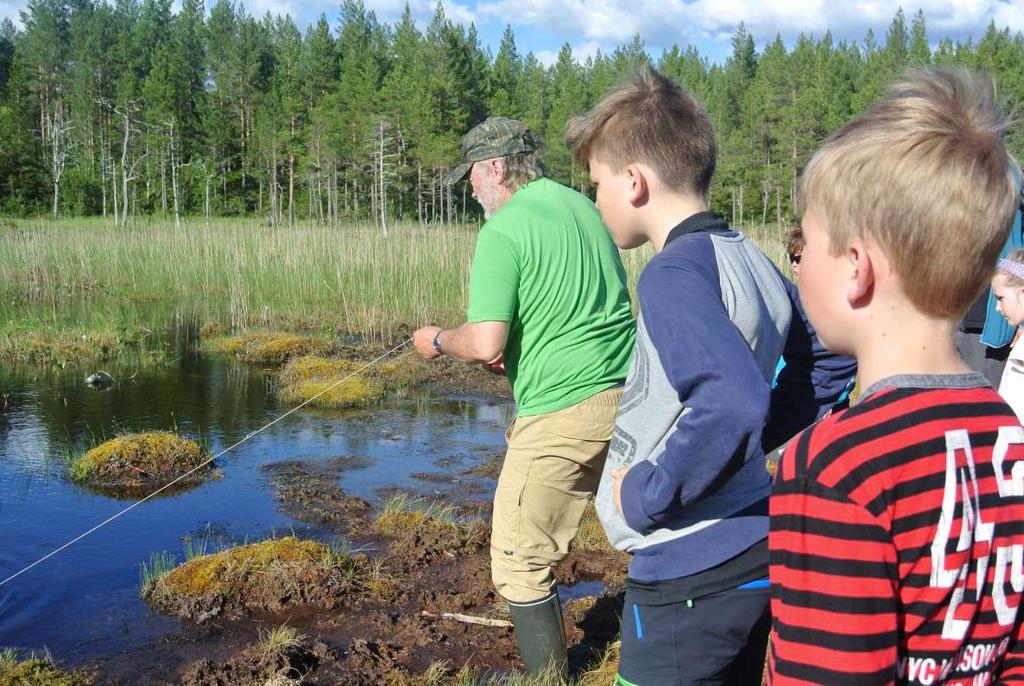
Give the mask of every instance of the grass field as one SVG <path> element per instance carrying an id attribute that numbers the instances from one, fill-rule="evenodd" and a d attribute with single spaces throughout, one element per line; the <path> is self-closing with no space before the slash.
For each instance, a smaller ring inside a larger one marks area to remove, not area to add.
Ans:
<path id="1" fill-rule="evenodd" d="M 415 224 L 394 226 L 386 239 L 372 226 L 329 227 L 300 223 L 293 227 L 268 227 L 251 220 L 194 220 L 177 229 L 170 222 L 151 220 L 124 229 L 98 218 L 7 222 L 0 230 L 0 360 L 52 364 L 116 356 L 146 350 L 151 333 L 185 311 L 202 321 L 218 321 L 235 330 L 268 329 L 344 334 L 392 340 L 427 322 L 453 326 L 464 318 L 469 268 L 475 243 L 477 226 L 422 227 Z M 779 229 L 773 226 L 747 231 L 777 263 L 784 260 Z M 632 286 L 652 251 L 647 247 L 622 255 Z"/>

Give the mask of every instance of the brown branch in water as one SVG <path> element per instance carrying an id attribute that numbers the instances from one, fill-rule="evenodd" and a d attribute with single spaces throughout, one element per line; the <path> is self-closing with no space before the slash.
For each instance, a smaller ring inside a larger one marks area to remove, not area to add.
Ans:
<path id="1" fill-rule="evenodd" d="M 495 619 L 449 612 L 435 613 L 423 610 L 420 615 L 430 618 L 439 619 L 449 619 L 466 623 L 473 624 L 496 627 L 512 627 L 512 622 L 508 620 Z"/>

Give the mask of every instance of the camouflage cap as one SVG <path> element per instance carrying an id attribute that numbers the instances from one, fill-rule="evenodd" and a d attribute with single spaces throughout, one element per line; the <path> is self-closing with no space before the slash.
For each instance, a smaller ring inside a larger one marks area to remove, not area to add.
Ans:
<path id="1" fill-rule="evenodd" d="M 490 117 L 472 129 L 464 136 L 461 147 L 462 153 L 461 161 L 446 177 L 444 181 L 446 185 L 452 185 L 465 177 L 474 162 L 519 153 L 535 151 L 538 147 L 532 134 L 525 124 L 519 121 L 503 117 Z"/>

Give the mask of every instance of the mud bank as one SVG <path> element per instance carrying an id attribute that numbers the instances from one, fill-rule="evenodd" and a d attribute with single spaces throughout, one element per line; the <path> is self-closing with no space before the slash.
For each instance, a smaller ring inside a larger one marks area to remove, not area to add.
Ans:
<path id="1" fill-rule="evenodd" d="M 361 579 L 343 591 L 312 577 L 291 592 L 304 599 L 302 603 L 259 602 L 219 612 L 196 624 L 194 611 L 184 623 L 182 632 L 147 650 L 136 651 L 98 666 L 98 684 L 142 683 L 203 685 L 226 684 L 472 684 L 485 682 L 520 668 L 512 629 L 504 624 L 507 610 L 492 588 L 489 567 L 487 510 L 471 503 L 439 503 L 412 496 L 394 499 L 379 512 L 337 486 L 338 473 L 359 463 L 355 458 L 339 458 L 326 466 L 293 461 L 264 470 L 275 486 L 282 511 L 344 536 L 358 552 Z M 579 674 L 599 660 L 617 637 L 624 561 L 618 552 L 575 549 L 557 571 L 558 582 L 563 588 L 594 581 L 603 583 L 604 593 L 568 601 L 564 609 L 571 666 Z M 294 629 L 303 640 L 275 652 L 266 649 L 266 632 L 284 626 Z M 265 599 L 274 597 L 270 590 L 283 584 L 260 584 Z M 480 618 L 491 625 L 467 623 L 454 616 Z M 324 591 L 311 591 L 310 585 L 323 585 Z"/>

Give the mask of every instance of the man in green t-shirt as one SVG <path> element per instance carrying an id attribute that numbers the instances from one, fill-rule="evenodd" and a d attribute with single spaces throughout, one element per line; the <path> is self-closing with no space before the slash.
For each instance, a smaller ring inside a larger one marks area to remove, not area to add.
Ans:
<path id="1" fill-rule="evenodd" d="M 535 674 L 551 668 L 565 673 L 566 653 L 560 606 L 555 588 L 554 569 L 568 552 L 586 506 L 598 486 L 633 346 L 635 329 L 622 263 L 593 203 L 579 193 L 543 177 L 538 147 L 523 123 L 494 116 L 471 130 L 462 141 L 462 161 L 445 180 L 453 184 L 469 173 L 474 197 L 483 207 L 487 220 L 479 234 L 470 275 L 468 321 L 454 330 L 428 326 L 416 330 L 413 341 L 422 357 L 429 360 L 444 354 L 468 363 L 480 363 L 509 377 L 519 414 L 507 432 L 508 449 L 497 485 L 492 520 L 491 545 L 492 576 L 498 591 L 509 604 L 520 651 L 528 670 Z"/>

